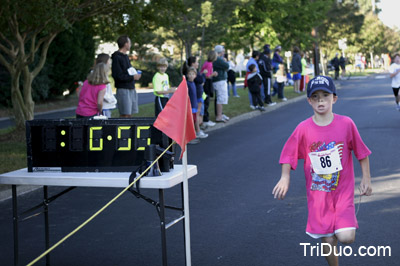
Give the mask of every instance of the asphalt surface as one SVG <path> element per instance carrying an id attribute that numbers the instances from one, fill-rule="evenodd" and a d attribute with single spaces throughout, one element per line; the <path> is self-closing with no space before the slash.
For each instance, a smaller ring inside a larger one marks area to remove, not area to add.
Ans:
<path id="1" fill-rule="evenodd" d="M 279 154 L 286 140 L 298 123 L 312 115 L 312 111 L 304 98 L 275 108 L 271 111 L 261 114 L 256 113 L 228 123 L 219 129 L 209 131 L 209 137 L 199 144 L 188 147 L 188 162 L 197 165 L 199 174 L 189 181 L 191 226 L 192 265 L 203 266 L 325 265 L 325 259 L 307 249 L 305 257 L 304 243 L 319 247 L 320 243 L 305 234 L 307 215 L 304 175 L 301 162 L 296 171 L 292 172 L 291 185 L 286 199 L 282 201 L 274 200 L 271 192 L 280 176 Z M 398 158 L 399 151 L 400 113 L 395 108 L 388 75 L 378 75 L 362 79 L 340 81 L 341 88 L 338 92 L 339 100 L 334 106 L 334 112 L 351 117 L 355 122 L 364 141 L 373 152 L 370 158 L 373 181 L 373 196 L 362 197 L 357 216 L 360 228 L 357 232 L 356 241 L 351 246 L 353 254 L 347 257 L 348 247 L 340 258 L 341 265 L 399 265 L 400 253 L 399 227 L 400 213 L 400 166 Z M 127 265 L 144 266 L 161 265 L 160 231 L 157 213 L 153 206 L 126 193 L 97 218 L 51 253 L 51 265 Z M 77 188 L 50 204 L 50 240 L 52 245 L 74 229 L 116 195 L 121 189 L 93 188 Z M 43 215 L 22 222 L 20 226 L 20 264 L 26 264 L 44 251 Z M 12 217 L 11 200 L 0 201 L 0 249 L 1 265 L 12 265 L 13 257 Z M 179 266 L 184 264 L 182 225 L 178 225 L 167 230 L 169 265 Z M 17 198 L 22 209 L 41 201 L 42 193 L 40 189 Z M 167 203 L 173 205 L 178 203 L 179 187 L 166 190 Z M 379 246 L 388 247 L 385 255 L 362 256 L 356 252 L 364 246 L 363 252 L 378 252 Z M 361 173 L 359 165 L 355 159 L 356 184 L 360 183 Z M 148 190 L 144 193 L 156 198 L 156 192 Z M 60 188 L 50 188 L 50 194 L 56 193 Z M 175 212 L 167 212 L 167 217 L 174 218 Z M 35 265 L 44 265 L 44 259 Z"/>

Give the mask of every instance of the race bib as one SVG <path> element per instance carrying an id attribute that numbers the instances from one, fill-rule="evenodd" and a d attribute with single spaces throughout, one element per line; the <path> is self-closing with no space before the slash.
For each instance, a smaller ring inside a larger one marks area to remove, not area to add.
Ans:
<path id="1" fill-rule="evenodd" d="M 335 147 L 329 150 L 317 152 L 312 152 L 308 154 L 311 161 L 312 167 L 315 173 L 319 175 L 326 175 L 334 173 L 339 171 L 343 169 L 341 163 L 338 147 Z"/>

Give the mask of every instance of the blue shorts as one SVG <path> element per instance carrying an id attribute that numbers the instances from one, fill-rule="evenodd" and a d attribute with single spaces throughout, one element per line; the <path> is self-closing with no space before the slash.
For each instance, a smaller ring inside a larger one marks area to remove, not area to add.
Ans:
<path id="1" fill-rule="evenodd" d="M 301 80 L 301 73 L 296 73 L 298 74 L 293 74 L 293 78 L 294 82 L 296 80 Z"/>

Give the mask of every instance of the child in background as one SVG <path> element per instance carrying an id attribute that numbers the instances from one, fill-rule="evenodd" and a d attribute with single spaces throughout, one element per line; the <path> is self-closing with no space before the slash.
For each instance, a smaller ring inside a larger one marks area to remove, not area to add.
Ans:
<path id="1" fill-rule="evenodd" d="M 106 91 L 106 86 L 109 82 L 108 78 L 109 66 L 103 63 L 98 63 L 100 64 L 96 64 L 92 72 L 90 72 L 87 78 L 84 82 L 81 90 L 79 96 L 79 100 L 78 105 L 76 111 L 76 118 L 91 118 L 102 113 L 103 103 L 104 96 Z"/>
<path id="2" fill-rule="evenodd" d="M 284 97 L 284 87 L 287 80 L 287 77 L 284 64 L 280 63 L 282 64 L 279 64 L 279 67 L 275 75 L 276 79 L 278 98 L 279 99 L 280 99 L 283 101 L 287 101 L 287 98 Z"/>
<path id="3" fill-rule="evenodd" d="M 303 159 L 306 184 L 308 207 L 308 216 L 306 233 L 316 239 L 321 238 L 322 242 L 327 244 L 323 246 L 323 250 L 326 255 L 326 259 L 329 265 L 338 265 L 337 248 L 338 241 L 344 244 L 349 244 L 355 241 L 355 233 L 358 226 L 355 213 L 354 198 L 354 175 L 352 150 L 360 163 L 362 172 L 362 178 L 359 190 L 361 195 L 371 195 L 372 191 L 368 156 L 372 153 L 363 142 L 355 125 L 351 118 L 333 113 L 332 108 L 337 100 L 335 85 L 330 77 L 318 76 L 308 83 L 307 92 L 308 102 L 313 109 L 314 115 L 298 125 L 285 144 L 281 154 L 280 161 L 282 168 L 281 178 L 273 190 L 274 197 L 280 199 L 284 198 L 289 188 L 291 169 L 295 170 L 299 159 Z"/>
<path id="4" fill-rule="evenodd" d="M 261 74 L 257 73 L 257 69 L 255 64 L 251 64 L 248 68 L 249 68 L 250 72 L 247 77 L 247 84 L 252 97 L 252 102 L 255 107 L 255 109 L 259 109 L 261 111 L 265 111 L 265 110 L 263 102 L 261 95 L 261 89 L 262 79 Z"/>
<path id="5" fill-rule="evenodd" d="M 205 82 L 205 74 L 202 74 L 198 71 L 199 63 L 196 56 L 190 56 L 183 65 L 182 69 L 182 73 L 187 77 L 188 71 L 188 69 L 192 67 L 193 68 L 197 71 L 194 81 L 196 87 L 196 91 L 197 105 L 196 126 L 195 124 L 197 138 L 207 138 L 208 134 L 204 133 L 204 131 L 200 129 L 200 125 L 203 123 L 204 107 L 203 103 L 204 103 L 203 95 L 204 91 L 203 86 Z"/>
<path id="6" fill-rule="evenodd" d="M 112 110 L 116 108 L 117 100 L 114 95 L 110 84 L 109 82 L 106 86 L 106 91 L 104 96 L 103 105 L 103 115 L 107 117 L 107 118 L 111 118 L 112 114 Z M 108 54 L 102 53 L 97 56 L 95 64 L 103 63 L 108 65 L 109 69 L 111 65 L 111 63 L 110 57 Z"/>
<path id="7" fill-rule="evenodd" d="M 197 118 L 197 107 L 198 109 L 197 98 L 196 86 L 194 82 L 194 81 L 197 75 L 197 71 L 194 67 L 190 67 L 187 71 L 187 80 L 188 92 L 192 109 L 192 112 L 195 130 L 196 132 L 196 136 L 197 136 L 200 129 L 197 123 L 196 124 Z M 199 138 L 198 137 L 189 142 L 189 144 L 196 144 L 200 142 Z"/>
<path id="8" fill-rule="evenodd" d="M 203 65 L 200 71 L 200 73 L 205 75 L 206 76 L 206 80 L 203 87 L 205 92 L 207 96 L 205 100 L 204 101 L 204 108 L 203 121 L 202 125 L 205 127 L 212 127 L 216 125 L 216 123 L 210 120 L 209 119 L 209 114 L 208 109 L 210 100 L 214 95 L 214 91 L 212 83 L 212 78 L 217 76 L 219 74 L 215 71 L 213 71 L 213 62 L 217 60 L 217 55 L 215 51 L 213 50 L 208 53 L 207 61 L 203 63 Z"/>
<path id="9" fill-rule="evenodd" d="M 170 88 L 169 81 L 169 77 L 167 73 L 166 75 L 166 71 L 168 67 L 168 62 L 166 58 L 161 58 L 157 63 L 157 68 L 158 72 L 153 76 L 153 80 L 152 81 L 155 98 L 155 116 L 157 117 L 159 113 L 163 110 L 169 99 L 170 93 L 173 93 L 175 90 L 175 88 Z"/>

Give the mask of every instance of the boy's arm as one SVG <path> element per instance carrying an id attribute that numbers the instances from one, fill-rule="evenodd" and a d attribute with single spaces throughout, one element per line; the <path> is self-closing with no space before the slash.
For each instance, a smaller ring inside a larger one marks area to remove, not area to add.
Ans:
<path id="1" fill-rule="evenodd" d="M 359 161 L 361 166 L 362 174 L 363 175 L 362 178 L 359 189 L 360 189 L 361 196 L 362 195 L 370 196 L 372 193 L 372 189 L 370 172 L 369 157 L 367 156 L 366 158 L 362 159 Z"/>
<path id="2" fill-rule="evenodd" d="M 274 194 L 274 198 L 281 199 L 279 200 L 283 200 L 289 188 L 290 181 L 290 177 L 291 165 L 289 164 L 282 164 L 282 171 L 280 180 L 278 182 L 271 193 Z"/>

